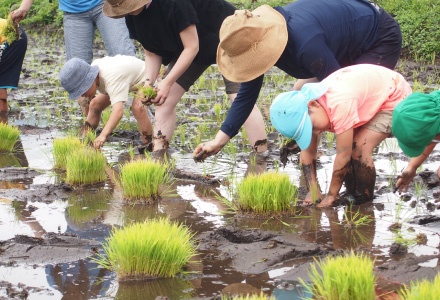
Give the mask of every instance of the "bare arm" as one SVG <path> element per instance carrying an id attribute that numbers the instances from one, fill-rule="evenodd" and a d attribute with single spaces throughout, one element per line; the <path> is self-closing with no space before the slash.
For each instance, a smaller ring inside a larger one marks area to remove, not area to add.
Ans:
<path id="1" fill-rule="evenodd" d="M 11 12 L 11 16 L 12 20 L 16 23 L 18 23 L 25 18 L 32 5 L 34 0 L 23 0 L 19 8 Z"/>
<path id="2" fill-rule="evenodd" d="M 186 28 L 180 33 L 180 37 L 184 48 L 172 69 L 168 74 L 164 80 L 162 80 L 156 88 L 157 92 L 157 95 L 153 102 L 157 105 L 163 104 L 168 96 L 171 87 L 180 76 L 186 71 L 189 66 L 193 61 L 199 50 L 199 42 L 196 27 L 194 23 Z"/>
<path id="3" fill-rule="evenodd" d="M 117 103 L 113 105 L 111 114 L 100 135 L 95 139 L 94 144 L 94 148 L 96 149 L 100 149 L 107 139 L 108 135 L 115 129 L 121 119 L 123 115 L 123 108 L 124 103 L 122 102 L 117 102 Z"/>
<path id="4" fill-rule="evenodd" d="M 159 73 L 162 62 L 162 57 L 146 50 L 144 48 L 145 58 L 145 76 L 147 83 L 147 85 L 153 86 L 157 77 L 158 73 Z"/>
<path id="5" fill-rule="evenodd" d="M 425 160 L 432 152 L 436 145 L 436 143 L 430 143 L 425 149 L 421 155 L 417 157 L 411 158 L 410 163 L 409 161 L 408 165 L 401 175 L 398 176 L 398 179 L 395 186 L 395 190 L 399 189 L 399 194 L 402 192 L 405 187 L 405 192 L 409 191 L 408 190 L 408 187 L 410 183 L 413 179 L 416 174 L 417 169 Z"/>
<path id="6" fill-rule="evenodd" d="M 336 136 L 336 149 L 337 153 L 335 159 L 333 167 L 333 172 L 329 190 L 326 196 L 321 203 L 320 206 L 329 206 L 333 204 L 333 202 L 337 200 L 339 192 L 343 183 L 346 174 L 348 170 L 349 164 L 351 159 L 353 143 L 353 130 L 352 128 Z"/>

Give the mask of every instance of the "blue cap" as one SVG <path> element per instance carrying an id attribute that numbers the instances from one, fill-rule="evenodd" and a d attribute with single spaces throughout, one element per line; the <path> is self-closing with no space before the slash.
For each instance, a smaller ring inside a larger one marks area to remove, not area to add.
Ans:
<path id="1" fill-rule="evenodd" d="M 309 147 L 311 140 L 313 127 L 311 121 L 308 111 L 308 101 L 318 99 L 327 92 L 328 88 L 324 83 L 321 82 L 317 83 L 308 83 L 304 85 L 300 91 L 285 92 L 278 95 L 273 102 L 270 108 L 270 116 L 271 122 L 275 129 L 288 138 L 295 140 L 302 151 Z"/>
<path id="2" fill-rule="evenodd" d="M 98 74 L 99 70 L 98 66 L 92 66 L 85 61 L 81 59 L 77 58 L 72 58 L 65 63 L 60 72 L 59 77 L 60 82 L 63 87 L 69 94 L 69 100 L 73 100 L 77 99 L 90 89 L 92 85 Z"/>

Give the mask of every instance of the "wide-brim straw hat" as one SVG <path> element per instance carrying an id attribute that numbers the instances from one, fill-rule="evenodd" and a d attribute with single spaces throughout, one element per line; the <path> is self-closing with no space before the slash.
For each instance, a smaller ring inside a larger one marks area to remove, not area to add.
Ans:
<path id="1" fill-rule="evenodd" d="M 247 10 L 239 10 L 235 11 L 234 15 L 228 17 L 224 20 L 220 30 L 220 41 L 217 52 L 217 64 L 222 74 L 231 81 L 236 82 L 246 82 L 254 79 L 268 71 L 278 60 L 282 54 L 286 46 L 288 38 L 287 25 L 284 17 L 278 11 L 267 5 L 262 5 L 251 12 Z"/>
<path id="2" fill-rule="evenodd" d="M 146 5 L 152 1 L 150 0 L 107 0 L 104 5 L 103 7 L 103 11 L 104 15 L 105 15 L 112 18 L 120 18 L 124 17 L 134 11 Z"/>

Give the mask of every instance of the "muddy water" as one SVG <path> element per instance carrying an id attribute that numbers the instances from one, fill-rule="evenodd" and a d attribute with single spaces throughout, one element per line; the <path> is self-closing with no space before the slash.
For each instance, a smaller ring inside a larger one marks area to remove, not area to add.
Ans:
<path id="1" fill-rule="evenodd" d="M 407 194 L 403 198 L 392 191 L 393 181 L 407 164 L 408 158 L 403 155 L 395 139 L 388 139 L 378 147 L 375 157 L 377 175 L 374 202 L 359 206 L 325 209 L 301 208 L 296 217 L 255 219 L 238 217 L 222 213 L 228 208 L 218 199 L 218 195 L 232 201 L 234 186 L 249 173 L 256 173 L 275 169 L 287 173 L 298 186 L 303 186 L 296 155 L 290 156 L 285 167 L 281 167 L 279 156 L 280 137 L 274 132 L 269 133 L 268 152 L 258 157 L 253 156 L 243 131 L 217 156 L 196 165 L 191 153 L 195 145 L 214 136 L 227 111 L 228 105 L 217 69 L 212 66 L 178 105 L 178 122 L 175 136 L 167 154 L 175 160 L 180 179 L 172 185 L 173 196 L 166 196 L 154 205 L 127 205 L 111 180 L 99 185 L 72 189 L 62 184 L 63 175 L 52 170 L 51 153 L 53 139 L 79 130 L 83 120 L 78 105 L 68 100 L 59 85 L 57 78 L 63 55 L 59 37 L 36 38 L 31 36 L 36 45 L 28 50 L 20 90 L 10 94 L 12 110 L 8 117 L 9 123 L 19 126 L 22 131 L 20 151 L 14 154 L 0 154 L 0 298 L 18 298 L 26 293 L 28 299 L 152 299 L 166 295 L 169 299 L 214 298 L 222 293 L 261 290 L 280 299 L 297 299 L 310 297 L 298 283 L 298 278 L 308 279 L 307 270 L 314 257 L 329 255 L 353 248 L 365 251 L 376 259 L 376 271 L 381 274 L 380 284 L 388 291 L 415 278 L 432 277 L 439 271 L 440 221 L 438 182 L 435 177 L 440 154 L 439 149 L 435 149 Z M 113 228 L 164 215 L 186 224 L 197 233 L 201 264 L 189 275 L 180 275 L 176 278 L 145 282 L 118 282 L 116 274 L 108 270 L 98 268 L 91 259 Z M 103 150 L 109 162 L 115 166 L 127 159 L 127 144 L 139 145 L 140 140 L 133 117 L 126 113 L 120 125 Z M 276 70 L 271 70 L 260 98 L 260 108 L 267 119 L 271 99 L 279 92 L 289 90 L 293 81 Z M 332 136 L 324 136 L 320 148 L 318 177 L 324 192 L 328 190 L 335 154 Z M 413 240 L 419 234 L 427 235 L 426 243 L 411 244 L 406 253 L 392 254 L 395 240 Z M 371 218 L 371 223 L 354 228 L 341 225 L 345 215 L 357 213 Z M 399 231 L 391 231 L 390 226 L 396 223 L 402 224 Z M 221 105 L 220 115 L 216 114 L 213 103 Z M 426 73 L 431 83 L 439 80 Z M 97 50 L 96 56 L 104 54 Z"/>

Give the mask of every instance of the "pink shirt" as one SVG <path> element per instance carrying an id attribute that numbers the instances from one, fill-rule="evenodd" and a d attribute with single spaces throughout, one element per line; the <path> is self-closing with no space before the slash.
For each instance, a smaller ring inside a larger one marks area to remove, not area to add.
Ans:
<path id="1" fill-rule="evenodd" d="M 387 68 L 375 65 L 363 64 L 346 67 L 334 72 L 322 81 L 330 88 L 322 97 L 317 100 L 324 108 L 328 115 L 331 125 L 330 131 L 340 134 L 352 128 L 359 127 L 371 120 L 379 111 L 386 110 L 393 110 L 395 106 L 413 91 L 402 75 Z"/>

